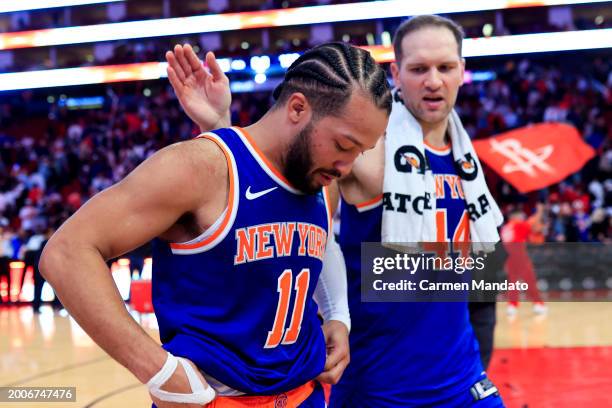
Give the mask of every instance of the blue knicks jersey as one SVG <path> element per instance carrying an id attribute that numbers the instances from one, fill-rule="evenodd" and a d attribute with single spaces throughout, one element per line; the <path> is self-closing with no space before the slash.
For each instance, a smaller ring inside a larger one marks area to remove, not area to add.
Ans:
<path id="1" fill-rule="evenodd" d="M 382 196 L 371 201 L 355 206 L 342 201 L 340 232 L 339 240 L 347 265 L 349 292 L 349 308 L 351 313 L 352 327 L 350 335 L 351 361 L 338 386 L 333 388 L 330 407 L 390 407 L 453 406 L 452 401 L 455 396 L 468 390 L 478 379 L 482 371 L 478 346 L 469 321 L 468 307 L 465 302 L 441 303 L 371 303 L 361 302 L 361 242 L 381 242 Z M 427 148 L 425 152 L 436 181 L 437 226 L 439 239 L 446 237 L 445 241 L 463 237 L 468 224 L 467 213 L 460 182 L 456 172 L 450 148 L 440 150 Z"/>
<path id="2" fill-rule="evenodd" d="M 462 189 L 461 180 L 457 173 L 450 145 L 441 149 L 432 147 L 425 143 L 425 154 L 430 168 L 434 176 L 436 205 L 436 242 L 451 242 L 456 243 L 469 241 L 469 215 L 466 208 L 465 197 Z M 449 248 L 451 252 L 457 248 Z"/>
<path id="3" fill-rule="evenodd" d="M 199 237 L 187 243 L 171 244 L 156 239 L 153 252 L 153 302 L 164 348 L 174 354 L 191 359 L 206 376 L 238 392 L 249 394 L 278 394 L 295 388 L 311 380 L 323 371 L 326 353 L 324 338 L 312 296 L 319 277 L 330 224 L 329 202 L 323 191 L 315 195 L 305 195 L 292 188 L 280 173 L 264 157 L 244 130 L 236 128 L 218 130 L 201 136 L 213 141 L 221 148 L 228 162 L 230 183 L 227 208 L 215 223 Z"/>

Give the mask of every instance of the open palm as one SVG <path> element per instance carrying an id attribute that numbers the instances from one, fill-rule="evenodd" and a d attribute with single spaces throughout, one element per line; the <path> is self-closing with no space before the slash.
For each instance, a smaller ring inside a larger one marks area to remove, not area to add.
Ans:
<path id="1" fill-rule="evenodd" d="M 166 59 L 168 63 L 168 77 L 181 105 L 189 117 L 200 126 L 201 130 L 208 130 L 230 126 L 230 118 L 229 109 L 231 102 L 231 95 L 228 79 L 219 66 L 213 53 L 209 51 L 206 55 L 206 61 L 209 71 L 203 65 L 191 46 L 187 45 L 176 45 L 173 51 L 166 52 Z"/>

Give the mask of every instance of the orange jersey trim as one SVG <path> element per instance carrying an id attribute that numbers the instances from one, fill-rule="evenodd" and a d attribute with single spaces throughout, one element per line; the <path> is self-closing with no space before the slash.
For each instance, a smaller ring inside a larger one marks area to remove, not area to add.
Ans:
<path id="1" fill-rule="evenodd" d="M 274 174 L 277 177 L 289 186 L 295 189 L 295 188 L 284 176 L 267 158 L 257 145 L 254 140 L 252 136 L 244 129 L 239 127 L 236 127 L 248 141 L 253 148 L 257 154 L 266 165 Z"/>
<path id="2" fill-rule="evenodd" d="M 429 149 L 440 152 L 445 152 L 452 147 L 450 143 L 447 144 L 443 147 L 442 148 L 436 147 L 433 146 L 426 141 L 424 139 L 424 145 L 426 145 Z"/>
<path id="3" fill-rule="evenodd" d="M 357 204 L 354 206 L 360 209 L 375 204 L 382 200 L 383 196 L 383 194 L 381 194 L 371 199 Z"/>
<path id="4" fill-rule="evenodd" d="M 333 233 L 333 216 L 331 200 L 331 199 L 328 187 L 323 187 L 323 191 L 328 217 L 328 235 Z"/>
<path id="5" fill-rule="evenodd" d="M 232 157 L 225 147 L 214 138 L 207 134 L 202 134 L 195 139 L 204 138 L 213 141 L 223 152 L 228 165 L 229 183 L 228 204 L 226 213 L 222 222 L 216 230 L 209 236 L 200 242 L 191 244 L 171 243 L 170 248 L 175 249 L 186 250 L 204 247 L 214 241 L 223 231 L 225 229 L 231 218 L 234 205 L 234 198 L 235 182 L 233 172 L 233 166 Z"/>
<path id="6" fill-rule="evenodd" d="M 315 389 L 315 382 L 311 381 L 303 385 L 285 393 L 269 396 L 256 396 L 218 397 L 206 406 L 208 408 L 251 408 L 255 407 L 262 408 L 292 407 L 296 407 L 309 397 Z"/>

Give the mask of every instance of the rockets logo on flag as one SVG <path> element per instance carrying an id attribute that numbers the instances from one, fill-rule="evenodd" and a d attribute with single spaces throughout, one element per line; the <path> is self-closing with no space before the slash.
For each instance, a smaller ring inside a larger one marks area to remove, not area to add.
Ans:
<path id="1" fill-rule="evenodd" d="M 514 130 L 483 140 L 474 141 L 474 146 L 480 159 L 492 168 L 502 177 L 522 193 L 537 190 L 559 182 L 582 168 L 587 161 L 594 157 L 595 153 L 594 149 L 583 141 L 577 129 L 567 124 L 557 123 L 543 123 Z"/>

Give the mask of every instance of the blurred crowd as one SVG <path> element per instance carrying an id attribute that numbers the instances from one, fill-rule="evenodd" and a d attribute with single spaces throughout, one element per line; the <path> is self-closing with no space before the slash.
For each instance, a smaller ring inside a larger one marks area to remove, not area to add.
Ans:
<path id="1" fill-rule="evenodd" d="M 538 203 L 544 204 L 538 241 L 574 242 L 609 241 L 612 236 L 612 67 L 610 60 L 598 58 L 586 62 L 571 63 L 568 56 L 555 63 L 538 64 L 526 59 L 516 62 L 509 62 L 497 70 L 497 80 L 470 83 L 462 88 L 457 106 L 458 112 L 464 123 L 469 134 L 476 138 L 484 138 L 530 124 L 544 122 L 566 122 L 576 127 L 587 144 L 594 148 L 596 156 L 584 166 L 582 170 L 556 185 L 528 195 L 520 194 L 508 184 L 490 172 L 489 182 L 506 214 L 518 208 L 528 216 L 534 214 Z"/>
<path id="2" fill-rule="evenodd" d="M 143 85 L 134 85 L 127 89 L 114 85 L 106 87 L 105 104 L 99 109 L 70 110 L 55 103 L 36 104 L 30 91 L 24 91 L 0 103 L 0 255 L 3 270 L 10 260 L 21 259 L 32 265 L 46 238 L 90 197 L 119 181 L 147 157 L 170 143 L 195 137 L 200 131 L 182 111 L 169 85 L 159 84 L 153 92 L 143 92 Z M 520 210 L 528 217 L 539 211 L 533 226 L 532 242 L 556 241 L 571 242 L 612 241 L 612 79 L 610 62 L 602 59 L 588 61 L 591 71 L 573 72 L 563 60 L 555 64 L 519 60 L 500 66 L 495 80 L 467 83 L 460 92 L 457 108 L 469 134 L 476 138 L 484 138 L 524 125 L 546 121 L 559 121 L 572 123 L 598 154 L 582 170 L 557 185 L 529 194 L 521 194 L 491 171 L 486 171 L 491 189 L 506 214 Z M 243 93 L 233 95 L 232 123 L 243 127 L 262 116 L 272 101 L 269 93 Z"/>

